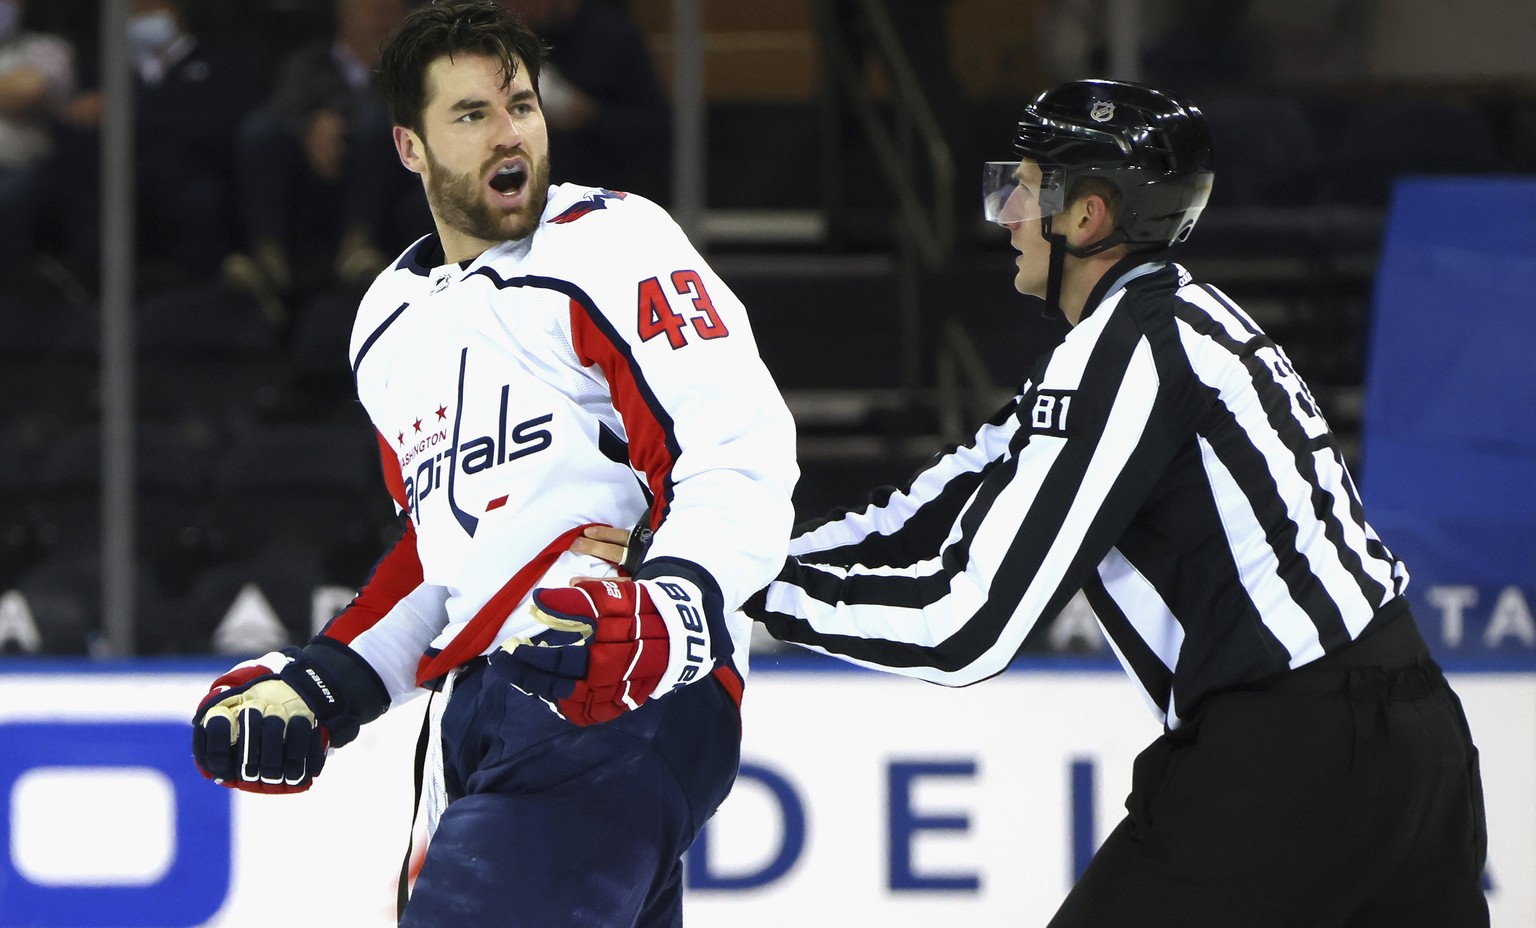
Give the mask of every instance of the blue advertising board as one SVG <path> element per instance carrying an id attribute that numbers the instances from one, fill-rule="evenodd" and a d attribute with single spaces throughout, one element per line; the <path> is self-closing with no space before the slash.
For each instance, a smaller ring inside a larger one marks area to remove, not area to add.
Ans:
<path id="1" fill-rule="evenodd" d="M 1536 655 L 1536 627 L 1530 606 L 1536 591 L 1536 376 L 1532 372 L 1536 335 L 1536 178 L 1404 178 L 1394 189 L 1373 300 L 1362 441 L 1361 493 L 1368 518 L 1387 546 L 1404 559 L 1412 577 L 1408 593 L 1427 636 L 1442 659 L 1477 658 L 1517 661 Z"/>

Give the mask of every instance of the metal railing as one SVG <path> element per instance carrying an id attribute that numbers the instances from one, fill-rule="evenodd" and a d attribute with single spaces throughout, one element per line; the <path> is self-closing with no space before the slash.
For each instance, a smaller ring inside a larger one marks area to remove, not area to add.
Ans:
<path id="1" fill-rule="evenodd" d="M 105 651 L 116 658 L 136 654 L 134 552 L 135 510 L 134 402 L 135 388 L 133 311 L 134 293 L 133 97 L 132 66 L 127 36 L 129 0 L 109 0 L 103 3 L 101 29 L 103 106 L 102 163 L 102 443 L 102 611 Z"/>
<path id="2" fill-rule="evenodd" d="M 1010 394 L 1010 390 L 995 383 L 980 350 L 971 336 L 957 319 L 950 317 L 943 322 L 939 337 L 935 376 L 939 436 L 947 443 L 959 443 L 970 435 L 977 424 L 998 409 Z"/>
<path id="3" fill-rule="evenodd" d="M 822 54 L 825 102 L 829 110 L 827 130 L 829 176 L 836 173 L 842 125 L 842 107 L 845 103 L 872 148 L 886 188 L 894 197 L 898 259 L 898 314 L 901 354 L 898 360 L 901 385 L 913 394 L 922 386 L 925 343 L 920 302 L 921 272 L 946 266 L 954 244 L 953 194 L 954 166 L 950 147 L 882 0 L 820 0 L 814 5 L 815 23 Z M 855 49 L 838 11 L 853 13 L 869 44 Z M 888 105 L 882 107 L 866 63 L 871 60 L 880 67 L 889 91 Z"/>

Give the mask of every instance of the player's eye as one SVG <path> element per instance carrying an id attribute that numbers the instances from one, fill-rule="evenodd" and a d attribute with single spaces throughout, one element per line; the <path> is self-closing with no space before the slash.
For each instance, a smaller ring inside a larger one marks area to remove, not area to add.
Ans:
<path id="1" fill-rule="evenodd" d="M 464 122 L 474 122 L 484 118 L 482 111 L 478 110 L 473 110 L 463 114 L 457 121 Z"/>

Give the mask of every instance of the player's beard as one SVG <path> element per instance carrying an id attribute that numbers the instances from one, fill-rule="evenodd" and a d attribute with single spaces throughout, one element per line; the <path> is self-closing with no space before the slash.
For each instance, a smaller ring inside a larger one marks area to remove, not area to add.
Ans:
<path id="1" fill-rule="evenodd" d="M 547 203 L 550 171 L 550 162 L 547 154 L 531 165 L 531 172 L 526 182 L 529 186 L 528 195 L 523 204 L 512 212 L 497 210 L 487 198 L 489 188 L 480 176 L 451 172 L 427 150 L 426 156 L 431 172 L 426 191 L 431 210 L 445 224 L 462 233 L 483 241 L 495 242 L 520 239 L 530 235 L 536 228 Z"/>

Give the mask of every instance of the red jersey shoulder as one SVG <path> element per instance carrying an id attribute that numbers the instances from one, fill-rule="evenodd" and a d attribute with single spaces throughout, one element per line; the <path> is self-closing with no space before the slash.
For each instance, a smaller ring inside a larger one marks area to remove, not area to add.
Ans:
<path id="1" fill-rule="evenodd" d="M 589 192 L 577 202 L 567 207 L 554 217 L 547 221 L 551 224 L 564 224 L 573 222 L 595 211 L 607 209 L 610 202 L 617 202 L 623 200 L 629 195 L 623 192 L 598 188 Z"/>

